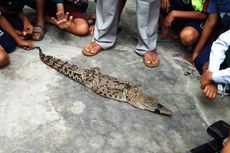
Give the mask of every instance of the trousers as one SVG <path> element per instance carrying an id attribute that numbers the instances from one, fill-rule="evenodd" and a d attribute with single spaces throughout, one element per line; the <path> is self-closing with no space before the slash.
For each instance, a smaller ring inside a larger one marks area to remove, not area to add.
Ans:
<path id="1" fill-rule="evenodd" d="M 160 0 L 136 0 L 136 11 L 138 38 L 138 43 L 135 49 L 135 52 L 140 55 L 142 55 L 147 51 L 152 51 L 156 49 L 157 35 L 158 27 L 158 23 L 160 8 Z M 119 0 L 97 0 L 96 9 L 96 14 L 97 18 L 95 26 L 95 31 L 94 35 L 93 40 L 100 45 L 103 49 L 107 49 L 113 47 L 116 41 L 119 21 L 118 10 L 118 4 Z"/>

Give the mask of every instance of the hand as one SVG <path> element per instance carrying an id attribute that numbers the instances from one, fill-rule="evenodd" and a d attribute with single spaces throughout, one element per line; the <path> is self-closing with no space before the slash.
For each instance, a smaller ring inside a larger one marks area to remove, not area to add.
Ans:
<path id="1" fill-rule="evenodd" d="M 25 40 L 21 39 L 17 41 L 18 46 L 19 46 L 25 49 L 26 50 L 30 50 L 34 49 L 34 45 L 33 44 L 31 41 L 27 40 Z"/>
<path id="2" fill-rule="evenodd" d="M 227 141 L 224 146 L 224 147 L 221 152 L 222 153 L 229 153 L 230 151 L 230 136 L 229 136 Z"/>
<path id="3" fill-rule="evenodd" d="M 164 23 L 164 27 L 168 28 L 169 30 L 171 27 L 172 22 L 175 20 L 175 11 L 171 11 L 166 17 Z"/>
<path id="4" fill-rule="evenodd" d="M 206 85 L 210 84 L 212 81 L 212 72 L 208 70 L 206 71 L 202 74 L 200 79 L 201 89 L 204 89 Z"/>
<path id="5" fill-rule="evenodd" d="M 32 34 L 33 32 L 33 27 L 31 23 L 29 22 L 31 21 L 26 21 L 28 20 L 24 21 L 24 28 L 23 35 L 25 36 L 27 34 Z"/>
<path id="6" fill-rule="evenodd" d="M 217 84 L 213 82 L 205 86 L 203 92 L 206 97 L 210 99 L 212 99 L 216 98 L 217 94 Z"/>
<path id="7" fill-rule="evenodd" d="M 54 18 L 53 16 L 52 20 L 56 23 L 58 27 L 62 29 L 66 29 L 70 26 L 73 19 L 73 16 L 68 17 L 70 16 L 69 15 L 68 11 L 65 15 L 64 12 L 57 12 L 56 15 L 57 18 Z"/>
<path id="8" fill-rule="evenodd" d="M 24 33 L 18 30 L 15 30 L 16 34 L 22 39 L 26 38 L 25 37 Z"/>
<path id="9" fill-rule="evenodd" d="M 162 0 L 161 5 L 161 9 L 162 9 L 167 12 L 169 12 L 170 4 L 169 0 Z"/>

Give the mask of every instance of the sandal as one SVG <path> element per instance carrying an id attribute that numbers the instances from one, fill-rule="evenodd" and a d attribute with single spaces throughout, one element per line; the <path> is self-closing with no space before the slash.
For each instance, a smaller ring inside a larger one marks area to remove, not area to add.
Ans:
<path id="1" fill-rule="evenodd" d="M 93 56 L 97 54 L 103 50 L 101 46 L 95 42 L 91 42 L 88 44 L 87 45 L 82 51 L 82 54 L 86 56 Z"/>
<path id="2" fill-rule="evenodd" d="M 146 52 L 143 56 L 143 63 L 147 66 L 151 68 L 157 67 L 160 63 L 160 59 L 158 55 L 157 55 L 155 51 L 150 51 Z"/>
<path id="3" fill-rule="evenodd" d="M 35 27 L 34 25 L 32 36 L 31 37 L 33 41 L 41 41 L 44 37 L 46 30 L 40 26 L 36 25 Z M 37 37 L 36 39 L 36 35 L 37 36 L 39 37 Z M 38 35 L 41 35 L 39 36 Z"/>

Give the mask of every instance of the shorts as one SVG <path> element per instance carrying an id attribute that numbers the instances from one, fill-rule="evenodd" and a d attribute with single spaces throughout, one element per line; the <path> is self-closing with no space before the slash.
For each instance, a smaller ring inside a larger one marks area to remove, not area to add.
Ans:
<path id="1" fill-rule="evenodd" d="M 4 30 L 5 29 L 0 28 L 0 44 L 4 49 L 7 53 L 13 52 L 15 49 L 17 45 L 17 44 L 14 38 Z M 23 31 L 23 23 L 19 16 L 15 14 L 10 14 L 2 13 L 2 14 L 12 26 L 15 29 L 21 31 Z"/>
<path id="2" fill-rule="evenodd" d="M 65 12 L 69 12 L 69 15 L 74 17 L 73 18 L 73 19 L 78 18 L 80 18 L 86 20 L 86 16 L 78 9 L 73 6 L 72 5 L 72 4 L 68 2 L 64 2 L 64 6 Z M 55 17 L 57 12 L 56 5 L 56 3 L 48 1 L 46 5 L 47 6 L 45 10 L 45 12 L 49 14 L 51 17 Z"/>
<path id="3" fill-rule="evenodd" d="M 175 19 L 172 24 L 172 29 L 177 32 L 180 32 L 183 28 L 188 27 L 193 27 L 201 36 L 202 30 L 203 32 L 204 21 L 202 20 L 187 20 L 179 19 Z"/>
<path id="4" fill-rule="evenodd" d="M 192 27 L 200 34 L 202 33 L 204 22 L 204 20 L 199 20 L 183 19 L 178 19 L 178 18 L 173 21 L 172 26 L 173 31 L 178 32 L 176 33 L 180 33 L 181 30 L 186 27 Z M 174 11 L 172 10 L 187 11 L 194 11 L 194 10 L 191 4 L 183 4 L 183 2 L 176 2 L 176 0 L 170 0 L 170 5 L 169 12 Z M 167 13 L 163 11 L 162 12 L 165 17 L 168 13 Z"/>

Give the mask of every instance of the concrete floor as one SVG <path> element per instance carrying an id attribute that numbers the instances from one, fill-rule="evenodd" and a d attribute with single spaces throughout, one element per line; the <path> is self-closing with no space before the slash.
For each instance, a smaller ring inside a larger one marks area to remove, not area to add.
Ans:
<path id="1" fill-rule="evenodd" d="M 135 3 L 129 0 L 122 17 L 121 30 L 116 46 L 109 50 L 101 53 L 94 57 L 85 57 L 80 53 L 85 44 L 91 40 L 91 36 L 83 37 L 78 37 L 61 31 L 50 25 L 46 26 L 48 31 L 43 41 L 34 43 L 41 47 L 45 53 L 85 67 L 100 67 L 103 72 L 138 84 L 144 91 L 157 97 L 162 104 L 172 109 L 173 113 L 172 117 L 161 116 L 147 111 L 137 109 L 126 103 L 120 103 L 113 100 L 104 98 L 97 95 L 89 89 L 78 83 L 71 80 L 45 65 L 40 61 L 37 50 L 29 52 L 19 48 L 10 55 L 11 64 L 0 71 L 0 153 L 124 153 L 183 153 L 196 146 L 211 140 L 211 138 L 206 132 L 206 128 L 215 121 L 222 120 L 230 123 L 230 109 L 229 97 L 220 98 L 210 101 L 204 98 L 199 87 L 199 76 L 197 72 L 190 64 L 183 60 L 183 55 L 187 53 L 183 47 L 178 43 L 170 43 L 158 44 L 157 51 L 161 59 L 161 63 L 159 67 L 152 69 L 143 65 L 142 58 L 135 54 L 133 51 L 137 42 L 131 37 L 134 30 L 135 20 Z M 93 12 L 94 6 L 91 1 L 90 12 Z"/>

